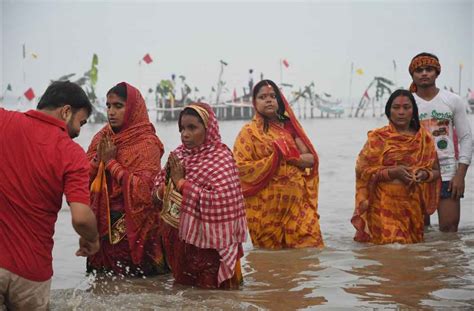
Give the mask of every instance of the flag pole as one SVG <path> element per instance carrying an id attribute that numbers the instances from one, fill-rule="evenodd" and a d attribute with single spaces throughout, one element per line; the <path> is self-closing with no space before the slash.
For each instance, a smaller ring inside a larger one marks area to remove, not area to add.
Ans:
<path id="1" fill-rule="evenodd" d="M 220 61 L 220 70 L 218 78 L 216 94 L 216 105 L 219 105 L 220 97 L 222 90 L 222 79 L 224 68 L 224 63 L 221 59 Z"/>
<path id="2" fill-rule="evenodd" d="M 8 89 L 5 89 L 0 99 L 0 107 L 3 106 L 1 105 L 5 97 L 7 90 Z"/>
<path id="3" fill-rule="evenodd" d="M 23 82 L 26 86 L 26 76 L 25 67 L 26 51 L 26 46 L 27 45 L 23 44 L 22 49 L 22 54 L 23 58 L 22 65 L 23 78 Z"/>
<path id="4" fill-rule="evenodd" d="M 394 74 L 394 80 L 395 88 L 398 88 L 397 75 L 397 69 L 396 62 L 397 61 L 393 60 Z"/>
<path id="5" fill-rule="evenodd" d="M 138 64 L 139 65 L 138 70 L 138 81 L 139 79 L 138 83 L 140 91 L 140 92 L 144 91 L 142 89 L 142 60 L 140 60 Z"/>
<path id="6" fill-rule="evenodd" d="M 26 45 L 27 44 L 23 43 L 22 50 L 22 64 L 23 82 L 24 88 L 28 87 L 27 86 L 26 81 L 26 71 L 25 67 L 26 57 Z M 23 96 L 20 96 L 18 102 L 18 106 L 17 110 L 19 110 L 20 105 L 23 101 Z"/>
<path id="7" fill-rule="evenodd" d="M 463 96 L 461 94 L 461 88 L 462 74 L 463 64 L 461 64 L 463 63 L 459 64 L 459 79 L 458 94 L 459 96 Z"/>
<path id="8" fill-rule="evenodd" d="M 352 87 L 352 83 L 354 67 L 354 64 L 355 63 L 351 62 L 350 78 L 349 85 L 349 102 L 351 106 L 351 111 L 349 115 L 349 117 L 352 117 L 353 109 L 353 104 L 351 96 Z"/>
<path id="9" fill-rule="evenodd" d="M 280 86 L 283 82 L 283 73 L 282 64 L 283 60 L 281 59 L 279 60 L 280 72 Z"/>

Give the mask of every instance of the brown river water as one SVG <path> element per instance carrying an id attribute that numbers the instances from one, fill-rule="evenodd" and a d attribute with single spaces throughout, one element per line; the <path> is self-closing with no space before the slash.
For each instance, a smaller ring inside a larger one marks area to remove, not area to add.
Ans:
<path id="1" fill-rule="evenodd" d="M 367 130 L 387 124 L 386 118 L 343 118 L 302 120 L 302 124 L 315 145 L 320 157 L 320 184 L 319 207 L 321 227 L 326 246 L 323 250 L 310 249 L 271 251 L 256 249 L 248 242 L 244 245 L 245 255 L 242 261 L 244 278 L 243 288 L 234 291 L 204 290 L 172 284 L 174 279 L 169 275 L 147 278 L 124 278 L 114 277 L 98 280 L 85 276 L 85 259 L 73 256 L 79 239 L 72 229 L 69 210 L 66 206 L 60 211 L 56 227 L 54 255 L 54 273 L 51 296 L 51 310 L 158 310 L 163 309 L 260 310 L 328 309 L 335 310 L 362 309 L 474 310 L 474 173 L 472 168 L 467 172 L 465 197 L 462 201 L 461 221 L 458 233 L 443 234 L 438 231 L 437 216 L 432 217 L 432 226 L 427 230 L 424 243 L 412 245 L 395 245 L 378 246 L 353 242 L 354 230 L 350 222 L 354 206 L 355 177 L 354 168 L 357 155 L 365 141 Z M 157 134 L 163 142 L 167 153 L 180 143 L 177 123 L 156 123 Z M 222 140 L 231 147 L 238 132 L 245 121 L 226 121 L 220 123 Z M 87 124 L 77 141 L 85 148 L 102 125 Z M 468 115 L 473 128 L 474 115 Z M 166 160 L 166 156 L 162 160 L 162 165 Z"/>

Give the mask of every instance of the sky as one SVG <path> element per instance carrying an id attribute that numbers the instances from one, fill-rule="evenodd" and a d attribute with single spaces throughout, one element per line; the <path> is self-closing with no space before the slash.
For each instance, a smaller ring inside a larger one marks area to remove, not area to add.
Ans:
<path id="1" fill-rule="evenodd" d="M 2 95 L 9 83 L 13 89 L 4 96 L 18 97 L 30 86 L 40 96 L 51 81 L 69 73 L 76 73 L 77 79 L 90 68 L 93 53 L 99 56 L 99 75 L 96 92 L 101 98 L 116 82 L 127 81 L 144 91 L 172 75 L 185 75 L 187 84 L 200 90 L 200 96 L 208 96 L 212 87 L 217 84 L 221 59 L 228 63 L 223 72 L 223 78 L 229 90 L 225 97 L 230 97 L 234 87 L 240 96 L 248 82 L 250 68 L 254 70 L 253 80 L 258 81 L 262 72 L 265 78 L 294 85 L 295 90 L 314 81 L 316 91 L 332 94 L 333 98 L 359 98 L 375 75 L 396 81 L 397 86 L 407 87 L 411 81 L 407 68 L 412 57 L 422 51 L 432 52 L 441 59 L 442 72 L 436 84 L 441 87 L 452 87 L 457 93 L 459 86 L 459 68 L 462 63 L 461 82 L 461 95 L 465 96 L 468 88 L 474 88 L 473 74 L 474 60 L 474 1 L 381 1 L 172 1 L 42 1 L 0 0 L 0 19 L 1 58 L 0 83 Z M 350 85 L 352 63 L 363 70 L 363 75 L 352 74 L 352 85 Z M 147 52 L 154 61 L 150 64 L 138 63 Z M 289 62 L 288 69 L 280 64 L 283 58 Z M 22 45 L 26 46 L 26 58 L 23 59 Z"/>

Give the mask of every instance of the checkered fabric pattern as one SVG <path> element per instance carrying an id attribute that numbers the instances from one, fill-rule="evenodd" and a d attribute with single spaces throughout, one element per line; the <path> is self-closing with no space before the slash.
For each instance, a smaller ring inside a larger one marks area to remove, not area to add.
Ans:
<path id="1" fill-rule="evenodd" d="M 221 142 L 217 120 L 213 111 L 207 104 L 198 103 L 209 112 L 209 118 L 205 141 L 202 145 L 192 149 L 188 149 L 183 145 L 179 146 L 173 153 L 177 155 L 185 169 L 185 182 L 182 189 L 183 198 L 180 213 L 179 235 L 185 242 L 201 248 L 209 248 L 216 249 L 222 258 L 218 276 L 219 284 L 233 276 L 236 262 L 239 244 L 245 242 L 247 227 L 244 206 L 244 201 L 237 169 L 232 153 L 226 145 Z M 159 187 L 164 181 L 165 172 L 163 170 L 156 180 L 155 187 Z"/>

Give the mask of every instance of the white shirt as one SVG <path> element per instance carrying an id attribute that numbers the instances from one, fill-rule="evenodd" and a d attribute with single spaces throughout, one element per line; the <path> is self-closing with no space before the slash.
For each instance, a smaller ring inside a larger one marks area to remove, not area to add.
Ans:
<path id="1" fill-rule="evenodd" d="M 472 136 L 470 124 L 461 98 L 456 94 L 443 90 L 439 90 L 438 94 L 429 101 L 424 100 L 415 93 L 413 94 L 417 103 L 421 124 L 432 134 L 435 141 L 440 167 L 442 181 L 450 181 L 455 175 L 457 168 L 457 162 L 470 165 L 472 156 Z M 456 158 L 456 150 L 458 146 L 454 146 L 454 132 L 456 132 L 459 148 L 458 158 Z"/>

